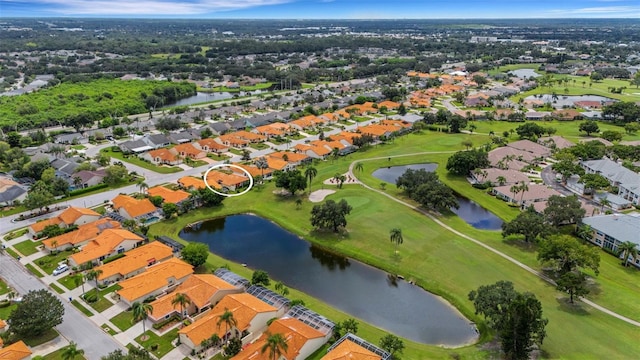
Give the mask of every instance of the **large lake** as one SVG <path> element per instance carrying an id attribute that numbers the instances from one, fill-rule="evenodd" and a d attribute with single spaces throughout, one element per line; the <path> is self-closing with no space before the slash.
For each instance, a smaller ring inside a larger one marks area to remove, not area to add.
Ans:
<path id="1" fill-rule="evenodd" d="M 165 107 L 176 106 L 180 106 L 196 104 L 209 102 L 213 101 L 231 99 L 236 94 L 240 97 L 258 94 L 264 91 L 260 90 L 255 90 L 257 91 L 245 92 L 243 91 L 235 93 L 225 92 L 213 92 L 215 93 L 198 92 L 194 95 L 186 98 L 181 99 L 175 102 L 165 105 Z"/>
<path id="2" fill-rule="evenodd" d="M 454 308 L 441 298 L 378 269 L 327 251 L 315 246 L 269 221 L 258 216 L 243 214 L 206 221 L 184 229 L 179 236 L 185 240 L 206 243 L 212 252 L 228 260 L 244 264 L 253 269 L 261 269 L 267 271 L 272 279 L 281 281 L 288 286 L 302 291 L 346 313 L 392 333 L 421 343 L 451 346 L 458 346 L 474 342 L 477 338 L 475 326 Z"/>
<path id="3" fill-rule="evenodd" d="M 468 199 L 458 195 L 457 197 L 459 205 L 458 209 L 452 208 L 451 211 L 475 228 L 486 230 L 500 230 L 503 222 L 499 217 L 482 207 L 478 204 Z M 395 166 L 377 169 L 371 174 L 376 178 L 389 183 L 395 184 L 398 178 L 408 169 L 417 170 L 423 169 L 429 172 L 435 171 L 438 165 L 434 163 L 425 163 L 423 164 L 414 164 L 402 166 Z"/>

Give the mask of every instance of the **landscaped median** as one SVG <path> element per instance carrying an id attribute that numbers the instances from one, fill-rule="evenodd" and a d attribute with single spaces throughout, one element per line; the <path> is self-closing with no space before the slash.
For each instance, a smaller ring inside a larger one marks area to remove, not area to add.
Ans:
<path id="1" fill-rule="evenodd" d="M 267 218 L 314 243 L 381 268 L 393 274 L 399 274 L 432 292 L 442 295 L 473 321 L 480 321 L 467 297 L 468 293 L 480 286 L 503 280 L 512 281 L 518 289 L 533 292 L 543 304 L 544 316 L 548 318 L 547 337 L 542 348 L 544 357 L 559 358 L 609 358 L 613 354 L 621 358 L 633 358 L 640 349 L 640 344 L 635 340 L 639 329 L 583 304 L 569 307 L 564 300 L 564 295 L 556 291 L 554 287 L 504 258 L 450 232 L 419 213 L 380 194 L 363 188 L 359 185 L 346 185 L 328 198 L 335 200 L 345 199 L 354 207 L 348 218 L 347 233 L 340 235 L 314 232 L 309 222 L 309 215 L 313 204 L 305 200 L 297 210 L 296 197 L 281 197 L 273 194 L 274 187 L 271 182 L 261 190 L 236 198 L 226 200 L 220 208 L 197 210 L 171 220 L 152 225 L 149 233 L 167 235 L 177 238 L 177 234 L 185 225 L 205 219 L 232 214 L 251 212 Z M 428 151 L 449 151 L 462 149 L 461 142 L 469 138 L 480 144 L 489 139 L 484 135 L 446 135 L 427 132 L 423 135 L 412 135 L 400 138 L 393 144 L 382 145 L 333 161 L 316 164 L 318 175 L 312 184 L 313 190 L 319 189 L 321 180 L 346 172 L 350 163 L 359 159 L 379 157 L 384 166 L 398 165 L 397 159 L 388 159 L 389 156 Z M 441 358 L 453 356 L 483 358 L 496 357 L 494 353 L 475 345 L 451 350 L 405 341 L 404 359 Z M 308 307 L 335 321 L 341 321 L 351 316 L 292 289 L 289 297 L 303 299 Z M 509 246 L 503 243 L 499 232 L 473 230 L 455 216 L 446 215 L 441 218 L 463 233 L 483 234 L 479 240 Z M 495 207 L 497 214 L 508 220 L 518 215 L 515 209 L 497 210 L 504 203 L 466 184 L 477 193 L 470 197 L 491 210 Z M 207 264 L 211 269 L 228 263 L 233 271 L 245 277 L 251 277 L 251 270 L 211 254 Z M 385 333 L 381 330 L 361 322 L 358 335 L 376 344 Z M 393 245 L 389 240 L 389 230 L 395 227 L 402 228 L 404 242 L 399 248 L 400 256 L 395 258 Z M 448 154 L 415 156 L 405 160 L 415 162 L 441 162 Z M 527 259 L 534 256 L 513 246 L 509 254 L 517 258 Z M 364 162 L 363 179 L 375 169 L 374 163 Z M 483 341 L 490 336 L 479 322 Z M 609 334 L 607 342 L 592 340 L 601 338 L 602 334 Z M 390 185 L 387 191 L 399 195 Z M 449 181 L 441 175 L 443 181 L 454 184 L 453 180 Z M 464 184 L 456 183 L 456 191 Z M 372 186 L 376 186 L 381 182 L 376 179 Z"/>

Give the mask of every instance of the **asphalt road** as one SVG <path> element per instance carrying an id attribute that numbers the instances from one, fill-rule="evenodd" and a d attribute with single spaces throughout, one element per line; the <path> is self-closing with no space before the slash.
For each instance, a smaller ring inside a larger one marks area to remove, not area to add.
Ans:
<path id="1" fill-rule="evenodd" d="M 68 299 L 63 299 L 57 293 L 51 292 L 55 295 L 59 297 L 63 304 L 65 311 L 62 324 L 58 325 L 56 328 L 61 335 L 68 340 L 76 342 L 79 348 L 85 350 L 85 358 L 92 360 L 96 360 L 105 355 L 117 349 L 124 349 L 109 335 L 68 302 Z M 48 289 L 47 286 L 34 276 L 13 258 L 3 253 L 0 256 L 0 276 L 4 279 L 17 291 L 22 295 L 27 293 L 30 290 Z"/>

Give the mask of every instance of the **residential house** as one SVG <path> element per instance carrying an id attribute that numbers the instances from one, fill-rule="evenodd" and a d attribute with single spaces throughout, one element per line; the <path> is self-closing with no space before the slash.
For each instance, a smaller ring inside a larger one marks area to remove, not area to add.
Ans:
<path id="1" fill-rule="evenodd" d="M 395 110 L 399 108 L 401 104 L 397 102 L 386 100 L 388 101 L 383 101 L 378 103 L 378 109 L 382 109 L 380 108 L 385 107 L 389 110 Z"/>
<path id="2" fill-rule="evenodd" d="M 100 214 L 90 209 L 71 206 L 58 215 L 35 223 L 29 226 L 28 229 L 30 236 L 35 237 L 43 231 L 47 226 L 54 225 L 64 228 L 74 225 L 80 226 L 92 222 L 97 221 L 101 216 Z"/>
<path id="3" fill-rule="evenodd" d="M 328 350 L 327 354 L 320 359 L 322 360 L 391 360 L 391 354 L 384 350 L 351 333 L 347 333 L 333 344 Z"/>
<path id="4" fill-rule="evenodd" d="M 503 169 L 508 169 L 518 171 L 522 170 L 526 166 L 535 162 L 536 156 L 531 153 L 518 150 L 514 148 L 505 146 L 506 147 L 499 147 L 488 152 L 488 159 L 492 167 Z"/>
<path id="5" fill-rule="evenodd" d="M 162 186 L 155 186 L 147 190 L 148 195 L 151 197 L 159 196 L 163 199 L 164 203 L 168 203 L 179 204 L 189 199 L 190 194 L 188 192 L 181 190 L 172 190 Z"/>
<path id="6" fill-rule="evenodd" d="M 294 318 L 286 317 L 277 319 L 270 324 L 266 332 L 256 341 L 247 346 L 239 353 L 230 359 L 235 360 L 268 360 L 272 359 L 269 353 L 261 350 L 267 342 L 269 334 L 280 334 L 284 337 L 287 344 L 287 348 L 285 352 L 280 355 L 279 359 L 294 360 L 303 360 L 307 358 L 326 343 L 324 334 L 313 328 Z"/>
<path id="7" fill-rule="evenodd" d="M 146 240 L 144 238 L 125 229 L 106 229 L 85 245 L 81 247 L 80 251 L 73 254 L 69 257 L 69 263 L 73 266 L 80 266 L 87 263 L 98 264 L 108 257 L 123 253 L 141 244 Z"/>
<path id="8" fill-rule="evenodd" d="M 151 162 L 155 164 L 162 165 L 177 165 L 181 163 L 179 158 L 176 153 L 164 148 L 162 149 L 152 150 L 142 155 L 142 158 Z"/>
<path id="9" fill-rule="evenodd" d="M 176 182 L 184 189 L 191 190 L 197 190 L 206 188 L 206 185 L 203 179 L 190 176 L 186 176 L 181 178 Z"/>
<path id="10" fill-rule="evenodd" d="M 576 145 L 574 143 L 560 136 L 552 136 L 550 137 L 542 137 L 537 140 L 538 143 L 548 148 L 553 149 L 562 149 L 574 146 Z"/>
<path id="11" fill-rule="evenodd" d="M 243 344 L 247 344 L 256 338 L 266 327 L 268 321 L 276 316 L 276 308 L 263 302 L 248 294 L 244 293 L 230 294 L 223 297 L 221 301 L 208 312 L 200 317 L 191 324 L 179 330 L 178 332 L 181 343 L 198 352 L 202 347 L 201 345 L 203 340 L 211 338 L 212 334 L 216 334 L 222 339 L 226 339 L 232 336 L 236 336 L 241 338 Z M 236 322 L 235 326 L 227 329 L 226 325 L 218 326 L 220 316 L 227 311 L 232 312 Z"/>
<path id="12" fill-rule="evenodd" d="M 540 201 L 544 201 L 553 195 L 561 196 L 561 194 L 555 190 L 544 185 L 532 184 L 527 184 L 528 190 L 524 191 L 519 191 L 515 193 L 512 190 L 512 186 L 505 186 L 495 187 L 492 193 L 497 197 L 506 201 L 516 203 L 524 207 L 526 207 L 531 204 Z"/>
<path id="13" fill-rule="evenodd" d="M 251 131 L 263 136 L 267 139 L 280 136 L 281 137 L 286 136 L 289 132 L 290 127 L 288 124 L 278 123 L 273 123 L 271 124 L 259 126 Z"/>
<path id="14" fill-rule="evenodd" d="M 154 147 L 150 145 L 142 138 L 134 140 L 126 141 L 117 145 L 123 153 L 142 153 L 154 149 Z"/>
<path id="15" fill-rule="evenodd" d="M 508 147 L 525 152 L 532 154 L 537 158 L 544 158 L 548 157 L 551 153 L 550 149 L 544 146 L 529 140 L 520 140 L 507 144 Z"/>
<path id="16" fill-rule="evenodd" d="M 154 149 L 157 149 L 166 147 L 170 145 L 171 145 L 171 141 L 166 135 L 162 134 L 150 134 L 152 135 L 148 135 L 143 138 L 146 143 Z"/>
<path id="17" fill-rule="evenodd" d="M 158 210 L 151 202 L 148 198 L 138 199 L 125 195 L 121 194 L 112 199 L 113 209 L 118 212 L 119 215 L 126 219 L 142 222 L 147 221 L 152 218 L 158 216 Z"/>
<path id="18" fill-rule="evenodd" d="M 180 314 L 180 306 L 172 303 L 175 298 L 176 294 L 182 294 L 187 296 L 190 301 L 190 303 L 182 309 L 184 316 L 200 313 L 209 309 L 216 305 L 224 296 L 231 294 L 237 294 L 243 291 L 242 287 L 237 287 L 230 284 L 212 274 L 193 274 L 171 292 L 166 294 L 152 302 L 153 310 L 149 317 L 152 322 L 157 322 L 166 319 L 175 314 Z"/>
<path id="19" fill-rule="evenodd" d="M 0 203 L 3 204 L 8 205 L 12 204 L 15 200 L 21 200 L 25 198 L 28 191 L 25 189 L 16 182 L 4 176 L 0 176 Z"/>
<path id="20" fill-rule="evenodd" d="M 259 176 L 266 180 L 272 179 L 273 177 L 274 170 L 270 168 L 260 169 L 254 165 L 236 164 L 240 167 L 249 173 L 254 179 Z M 245 172 L 234 168 L 233 170 L 235 174 L 245 177 L 247 176 Z"/>
<path id="21" fill-rule="evenodd" d="M 0 359 L 5 360 L 26 360 L 31 359 L 32 352 L 26 344 L 21 340 L 20 340 L 12 344 L 1 348 L 0 349 Z"/>
<path id="22" fill-rule="evenodd" d="M 274 171 L 289 171 L 295 169 L 295 166 L 290 163 L 289 162 L 279 158 L 275 157 L 268 156 L 265 158 L 266 160 L 269 168 L 273 170 Z"/>
<path id="23" fill-rule="evenodd" d="M 502 186 L 519 184 L 523 182 L 527 183 L 530 181 L 528 177 L 525 173 L 516 170 L 495 168 L 486 168 L 484 169 L 480 169 L 471 173 L 471 179 L 473 183 L 482 184 L 489 182 L 494 186 Z"/>
<path id="24" fill-rule="evenodd" d="M 224 122 L 214 122 L 216 123 L 209 124 L 209 128 L 211 129 L 213 134 L 218 135 L 222 135 L 230 131 L 231 127 L 228 123 Z"/>
<path id="25" fill-rule="evenodd" d="M 640 217 L 622 214 L 616 214 L 614 215 L 609 215 L 593 216 L 582 220 L 583 224 L 588 225 L 592 230 L 592 235 L 588 240 L 594 244 L 614 253 L 618 253 L 620 245 L 624 242 L 630 242 L 640 245 L 640 237 L 637 235 L 640 234 Z M 627 259 L 639 268 L 640 266 L 640 256 L 636 256 L 633 260 L 631 256 Z"/>
<path id="26" fill-rule="evenodd" d="M 77 229 L 55 237 L 43 240 L 42 243 L 47 251 L 55 251 L 83 245 L 96 238 L 102 232 L 109 229 L 117 229 L 121 228 L 121 223 L 110 218 L 102 218 L 96 221 L 81 225 Z"/>
<path id="27" fill-rule="evenodd" d="M 153 242 L 140 246 L 125 252 L 123 257 L 99 266 L 95 270 L 99 270 L 98 281 L 100 285 L 105 285 L 135 276 L 143 272 L 149 267 L 153 265 L 167 260 L 173 258 L 173 249 L 159 241 L 153 241 Z"/>
<path id="28" fill-rule="evenodd" d="M 181 144 L 190 142 L 194 140 L 195 138 L 191 132 L 187 131 L 180 131 L 182 132 L 168 134 L 168 138 L 171 143 L 176 144 Z"/>
<path id="29" fill-rule="evenodd" d="M 209 153 L 214 153 L 218 154 L 226 152 L 230 149 L 229 148 L 216 140 L 211 138 L 205 138 L 207 139 L 202 139 L 194 143 L 194 146 L 198 147 L 203 150 Z"/>
<path id="30" fill-rule="evenodd" d="M 273 306 L 277 311 L 276 316 L 280 317 L 284 315 L 287 310 L 289 309 L 290 301 L 289 299 L 271 290 L 260 285 L 252 285 L 246 289 L 246 293 L 251 295 L 269 305 Z"/>
<path id="31" fill-rule="evenodd" d="M 106 171 L 104 169 L 92 171 L 90 170 L 82 170 L 77 172 L 73 174 L 72 182 L 74 187 L 78 189 L 85 188 L 98 185 L 102 183 L 106 175 Z M 79 179 L 76 184 L 76 178 Z"/>
<path id="32" fill-rule="evenodd" d="M 208 173 L 206 180 L 209 185 L 213 188 L 218 189 L 225 191 L 235 191 L 238 189 L 249 185 L 250 180 L 245 176 L 236 175 L 234 172 L 229 173 L 213 170 Z"/>
<path id="33" fill-rule="evenodd" d="M 178 156 L 183 159 L 188 158 L 196 160 L 204 158 L 207 156 L 207 152 L 195 146 L 191 143 L 184 143 L 175 146 L 168 150 L 172 153 Z"/>
<path id="34" fill-rule="evenodd" d="M 574 109 L 562 109 L 560 110 L 556 110 L 552 112 L 552 116 L 559 120 L 564 120 L 568 121 L 573 120 L 578 120 L 583 119 L 583 117 L 582 113 Z"/>
<path id="35" fill-rule="evenodd" d="M 61 159 L 55 158 L 49 165 L 55 169 L 55 175 L 64 179 L 69 179 L 73 177 L 76 171 L 80 164 L 76 160 L 82 160 L 78 158 L 65 159 Z"/>
<path id="36" fill-rule="evenodd" d="M 587 174 L 593 173 L 601 175 L 609 180 L 612 186 L 618 187 L 618 194 L 635 205 L 640 205 L 640 174 L 636 173 L 616 162 L 605 158 L 606 159 L 583 161 L 578 162 Z"/>
<path id="37" fill-rule="evenodd" d="M 61 134 L 55 137 L 54 142 L 57 144 L 84 144 L 88 143 L 88 138 L 84 136 L 80 133 L 73 133 L 69 134 Z"/>
<path id="38" fill-rule="evenodd" d="M 172 258 L 163 262 L 157 263 L 149 267 L 143 272 L 130 278 L 120 282 L 121 289 L 117 290 L 116 293 L 121 301 L 130 306 L 136 301 L 140 302 L 148 298 L 158 296 L 161 294 L 170 292 L 188 278 L 193 272 L 193 266 L 177 258 Z"/>
<path id="39" fill-rule="evenodd" d="M 322 146 L 318 145 L 302 144 L 297 144 L 293 147 L 296 151 L 315 159 L 324 159 L 331 154 L 332 149 Z"/>
<path id="40" fill-rule="evenodd" d="M 529 111 L 524 113 L 525 119 L 535 121 L 540 120 L 544 120 L 546 116 L 550 116 L 551 113 L 547 112 L 546 112 Z"/>
<path id="41" fill-rule="evenodd" d="M 585 138 L 587 139 L 582 139 L 578 141 L 581 143 L 583 143 L 595 141 L 602 143 L 605 147 L 609 147 L 614 145 L 613 143 L 605 139 L 601 138 Z"/>
<path id="42" fill-rule="evenodd" d="M 300 153 L 285 151 L 281 151 L 277 152 L 269 153 L 268 157 L 271 157 L 283 160 L 296 167 L 301 165 L 310 163 L 313 159 L 307 155 Z"/>

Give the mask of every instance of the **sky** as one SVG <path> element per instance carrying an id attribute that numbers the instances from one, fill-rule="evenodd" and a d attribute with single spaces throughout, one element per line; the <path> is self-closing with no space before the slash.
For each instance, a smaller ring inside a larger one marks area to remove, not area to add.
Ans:
<path id="1" fill-rule="evenodd" d="M 260 0 L 0 0 L 0 18 L 9 17 L 106 17 L 129 18 L 213 18 L 276 19 L 462 19 L 485 18 L 640 18 L 640 0 L 453 0 Z"/>

